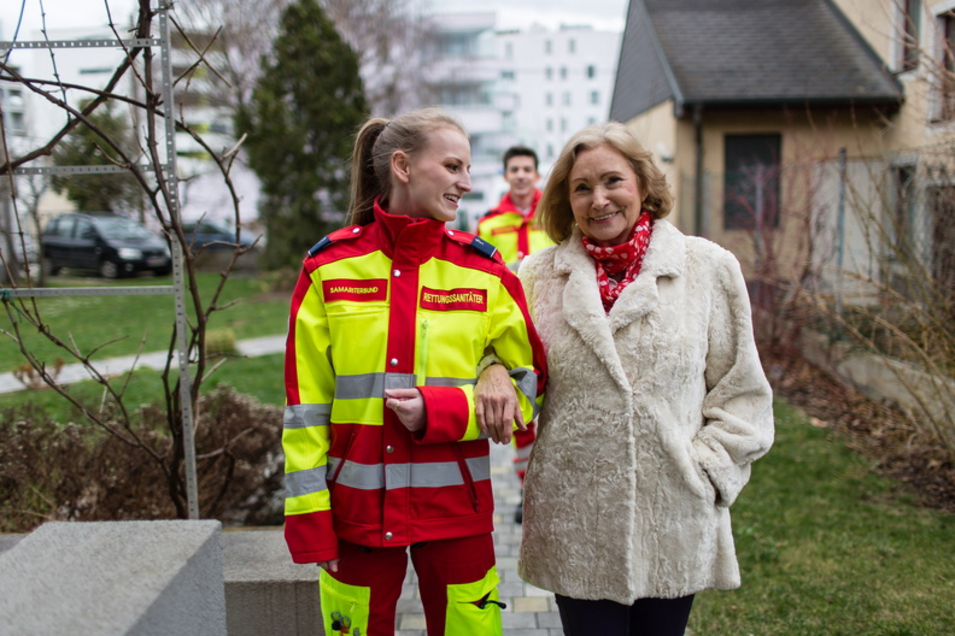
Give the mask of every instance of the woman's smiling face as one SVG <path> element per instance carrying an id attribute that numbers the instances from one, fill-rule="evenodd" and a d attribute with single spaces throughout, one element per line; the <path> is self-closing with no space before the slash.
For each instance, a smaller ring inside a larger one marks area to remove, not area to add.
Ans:
<path id="1" fill-rule="evenodd" d="M 600 246 L 620 245 L 628 240 L 641 211 L 644 198 L 637 176 L 624 156 L 606 144 L 580 151 L 569 174 L 569 198 L 574 217 L 583 234 Z"/>
<path id="2" fill-rule="evenodd" d="M 450 127 L 441 127 L 429 133 L 427 142 L 420 152 L 408 159 L 408 197 L 410 205 L 406 211 L 389 210 L 393 213 L 401 213 L 416 217 L 427 217 L 446 222 L 454 221 L 459 202 L 462 196 L 471 190 L 470 171 L 470 148 L 468 139 L 460 130 Z"/>

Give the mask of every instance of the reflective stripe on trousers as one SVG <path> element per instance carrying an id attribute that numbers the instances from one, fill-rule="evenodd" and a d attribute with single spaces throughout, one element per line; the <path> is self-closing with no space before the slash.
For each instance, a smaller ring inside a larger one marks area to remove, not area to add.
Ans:
<path id="1" fill-rule="evenodd" d="M 411 558 L 416 572 L 430 636 L 455 636 L 464 634 L 501 635 L 502 629 L 497 584 L 499 580 L 495 565 L 493 542 L 490 534 L 426 542 L 409 547 Z M 320 579 L 321 606 L 326 634 L 333 635 L 342 633 L 378 636 L 394 634 L 396 606 L 407 570 L 408 547 L 370 548 L 340 541 L 339 571 L 335 574 L 321 570 Z M 349 631 L 341 631 L 347 622 Z"/>

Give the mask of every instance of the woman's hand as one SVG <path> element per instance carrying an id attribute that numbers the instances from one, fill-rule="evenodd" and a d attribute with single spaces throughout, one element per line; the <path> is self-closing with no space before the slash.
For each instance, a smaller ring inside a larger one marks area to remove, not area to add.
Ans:
<path id="1" fill-rule="evenodd" d="M 520 430 L 526 430 L 516 393 L 506 368 L 500 364 L 492 364 L 481 373 L 475 389 L 475 410 L 478 424 L 483 434 L 487 434 L 495 443 L 509 444 L 512 434 L 513 426 L 515 422 Z"/>
<path id="2" fill-rule="evenodd" d="M 410 389 L 388 389 L 384 392 L 386 397 L 385 406 L 394 410 L 402 424 L 412 433 L 418 432 L 426 426 L 427 416 L 423 398 L 419 390 L 415 388 Z"/>
<path id="3" fill-rule="evenodd" d="M 317 563 L 318 566 L 327 571 L 332 572 L 338 572 L 339 558 L 336 558 L 331 560 Z"/>

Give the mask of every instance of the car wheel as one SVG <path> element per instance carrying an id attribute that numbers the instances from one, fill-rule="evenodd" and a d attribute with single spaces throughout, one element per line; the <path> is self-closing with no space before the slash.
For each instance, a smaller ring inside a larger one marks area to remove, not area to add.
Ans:
<path id="1" fill-rule="evenodd" d="M 104 278 L 110 279 L 114 279 L 118 278 L 120 274 L 120 270 L 117 264 L 108 260 L 103 260 L 100 265 L 99 270 L 100 275 Z"/>
<path id="2" fill-rule="evenodd" d="M 41 261 L 41 266 L 44 276 L 55 276 L 61 271 L 62 267 L 55 266 L 52 260 L 48 258 L 43 258 Z"/>

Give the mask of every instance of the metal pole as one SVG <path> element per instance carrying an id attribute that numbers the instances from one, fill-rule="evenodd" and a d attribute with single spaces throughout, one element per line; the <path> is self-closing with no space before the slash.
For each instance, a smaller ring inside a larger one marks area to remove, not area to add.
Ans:
<path id="1" fill-rule="evenodd" d="M 839 190 L 837 214 L 837 268 L 836 291 L 837 331 L 837 336 L 841 339 L 842 333 L 843 303 L 842 293 L 845 240 L 845 196 L 847 163 L 846 148 L 842 147 L 839 152 Z"/>
<path id="2" fill-rule="evenodd" d="M 183 255 L 178 241 L 172 241 L 173 267 L 177 334 L 178 338 L 180 394 L 182 416 L 184 457 L 188 513 L 190 519 L 199 519 L 199 513 L 194 427 L 189 370 L 185 288 L 183 272 Z M 166 146 L 166 160 L 164 173 L 169 193 L 169 214 L 175 225 L 180 222 L 180 208 L 176 159 L 175 128 L 171 47 L 171 28 L 168 13 L 172 6 L 170 0 L 161 0 L 159 14 L 161 42 L 162 83 Z"/>

